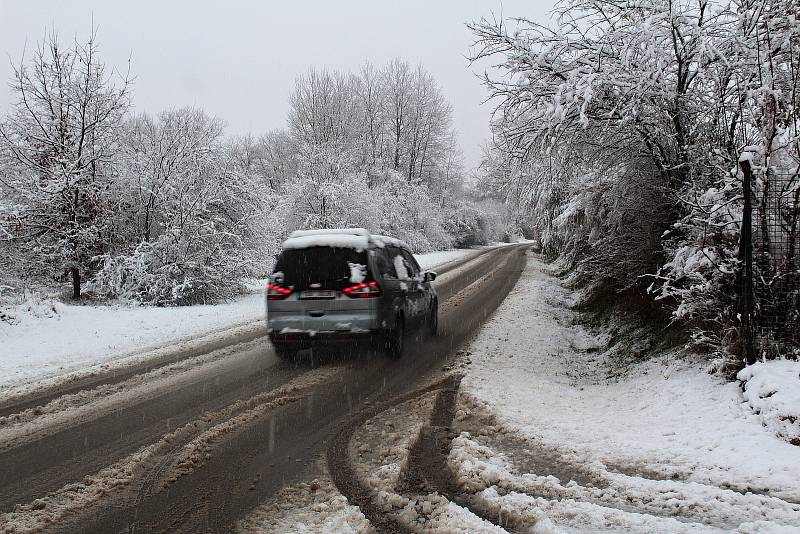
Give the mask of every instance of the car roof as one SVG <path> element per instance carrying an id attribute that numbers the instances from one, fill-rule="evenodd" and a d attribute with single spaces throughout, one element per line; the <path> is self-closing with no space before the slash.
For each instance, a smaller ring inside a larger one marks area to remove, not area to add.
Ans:
<path id="1" fill-rule="evenodd" d="M 341 229 L 325 229 L 301 230 L 292 232 L 289 237 L 283 244 L 283 249 L 299 249 L 322 246 L 346 248 L 351 248 L 361 251 L 372 247 L 383 248 L 387 246 L 393 246 L 411 251 L 410 247 L 399 239 L 371 233 L 363 228 L 343 228 Z"/>

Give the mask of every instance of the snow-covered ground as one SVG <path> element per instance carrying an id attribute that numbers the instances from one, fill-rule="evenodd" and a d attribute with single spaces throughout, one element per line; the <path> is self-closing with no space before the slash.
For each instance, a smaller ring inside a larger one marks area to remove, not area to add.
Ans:
<path id="1" fill-rule="evenodd" d="M 61 374 L 147 351 L 166 345 L 262 320 L 264 312 L 263 296 L 256 283 L 254 292 L 229 303 L 166 308 L 118 305 L 108 306 L 73 305 L 55 301 L 30 301 L 9 310 L 13 322 L 0 321 L 0 388 Z M 452 250 L 416 255 L 421 266 L 426 269 L 458 259 L 471 252 L 467 250 Z"/>
<path id="2" fill-rule="evenodd" d="M 22 307 L 10 311 L 15 317 L 15 325 L 0 321 L 0 386 L 62 373 L 86 366 L 98 364 L 137 352 L 142 352 L 170 343 L 257 320 L 264 312 L 263 296 L 259 293 L 251 293 L 231 303 L 165 308 L 117 305 L 108 306 L 73 305 L 50 301 L 46 312 L 40 308 L 26 309 Z"/>
<path id="3" fill-rule="evenodd" d="M 514 464 L 513 453 L 480 436 L 461 435 L 454 444 L 450 465 L 461 474 L 461 482 L 507 514 L 538 518 L 557 529 L 589 531 L 620 530 L 675 532 L 736 529 L 746 532 L 780 528 L 800 532 L 800 449 L 775 435 L 754 412 L 758 402 L 746 402 L 738 385 L 705 373 L 705 366 L 668 356 L 636 366 L 623 378 L 609 372 L 599 341 L 575 323 L 567 306 L 571 296 L 533 255 L 518 284 L 468 348 L 469 360 L 462 386 L 466 412 L 492 413 L 498 419 L 494 432 L 514 434 L 523 444 L 515 447 L 542 459 L 537 473 Z M 799 362 L 785 362 L 771 375 L 759 367 L 752 375 L 784 377 L 773 385 L 783 390 L 778 407 L 784 414 L 800 412 L 800 406 L 789 406 L 800 387 Z M 750 396 L 764 402 L 776 388 L 755 383 Z"/>
<path id="4" fill-rule="evenodd" d="M 455 435 L 445 462 L 459 493 L 446 498 L 438 490 L 414 484 L 411 450 L 430 416 L 434 400 L 430 394 L 397 406 L 365 423 L 352 439 L 351 452 L 360 481 L 373 492 L 374 505 L 414 532 L 434 533 L 683 532 L 800 532 L 800 448 L 788 443 L 793 427 L 786 422 L 800 412 L 798 362 L 779 361 L 754 365 L 739 374 L 745 389 L 707 373 L 705 364 L 670 356 L 630 366 L 621 374 L 620 362 L 603 351 L 603 342 L 577 324 L 568 306 L 575 299 L 535 256 L 530 256 L 528 266 L 515 288 L 462 354 L 458 372 L 464 372 L 453 423 L 444 430 Z M 304 496 L 298 503 L 280 497 L 260 507 L 240 527 L 242 532 L 373 532 L 364 516 L 335 490 L 321 466 L 322 478 L 286 491 Z"/>
<path id="5" fill-rule="evenodd" d="M 414 255 L 422 269 L 430 269 L 462 258 L 471 252 L 469 249 L 457 249 L 455 250 L 440 251 Z"/>
<path id="6" fill-rule="evenodd" d="M 800 447 L 790 444 L 797 438 L 800 409 L 800 363 L 782 360 L 754 365 L 738 374 L 743 386 L 706 373 L 706 363 L 668 355 L 619 369 L 620 361 L 604 351 L 604 341 L 577 324 L 569 306 L 575 299 L 533 254 L 515 288 L 461 354 L 459 370 L 463 372 L 450 452 L 445 461 L 462 493 L 455 503 L 436 492 L 414 490 L 397 483 L 408 466 L 408 452 L 433 406 L 430 394 L 367 423 L 353 439 L 360 475 L 376 493 L 376 503 L 399 520 L 423 532 L 800 532 Z M 20 314 L 17 324 L 0 326 L 3 351 L 0 361 L 0 385 L 92 364 L 155 345 L 262 320 L 263 302 L 259 292 L 228 304 L 179 308 L 57 306 L 56 311 Z M 363 514 L 339 494 L 323 472 L 317 481 L 286 489 L 286 496 L 302 499 L 284 506 L 279 498 L 258 508 L 240 527 L 247 532 L 372 532 Z M 462 257 L 467 251 L 448 251 L 419 257 L 425 269 Z M 26 355 L 15 360 L 7 354 Z"/>
<path id="7" fill-rule="evenodd" d="M 238 526 L 237 532 L 244 534 L 271 533 L 275 534 L 290 533 L 302 534 L 311 533 L 364 534 L 376 533 L 357 506 L 348 504 L 347 499 L 338 492 L 328 478 L 317 478 L 308 483 L 301 483 L 283 489 L 276 498 L 254 510 Z"/>
<path id="8" fill-rule="evenodd" d="M 786 441 L 800 447 L 800 362 L 784 360 L 773 360 L 764 362 L 758 362 L 740 371 L 737 377 L 743 384 L 744 389 L 743 396 L 748 405 L 758 416 L 764 426 Z"/>

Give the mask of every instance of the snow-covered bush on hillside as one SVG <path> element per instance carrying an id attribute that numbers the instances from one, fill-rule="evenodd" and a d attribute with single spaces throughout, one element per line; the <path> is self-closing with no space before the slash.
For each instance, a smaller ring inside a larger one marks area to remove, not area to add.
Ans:
<path id="1" fill-rule="evenodd" d="M 727 341 L 735 338 L 735 329 L 738 325 L 736 303 L 736 277 L 739 267 L 738 255 L 740 222 L 742 218 L 741 176 L 733 172 L 701 191 L 687 190 L 684 200 L 690 207 L 689 213 L 662 235 L 666 260 L 657 272 L 649 289 L 657 299 L 671 301 L 674 318 L 693 326 L 695 342 L 706 344 L 710 342 L 713 347 L 727 347 Z"/>
<path id="2" fill-rule="evenodd" d="M 641 2 L 572 0 L 556 5 L 554 25 L 547 26 L 526 19 L 482 20 L 469 25 L 476 37 L 474 60 L 497 59 L 498 75 L 485 74 L 484 81 L 499 107 L 492 124 L 494 138 L 484 163 L 484 177 L 531 217 L 546 254 L 564 256 L 597 290 L 633 293 L 651 310 L 663 305 L 672 317 L 697 329 L 698 338 L 713 343 L 719 351 L 736 351 L 737 343 L 730 335 L 738 324 L 733 281 L 741 266 L 735 261 L 741 220 L 741 176 L 735 173 L 741 151 L 753 152 L 754 191 L 756 247 L 768 241 L 767 228 L 780 226 L 783 243 L 797 242 L 791 207 L 783 211 L 782 221 L 763 215 L 779 181 L 799 180 L 800 140 L 797 115 L 800 108 L 800 28 L 795 0 L 780 0 L 767 5 L 741 0 L 732 3 L 647 0 Z M 789 244 L 762 253 L 763 263 L 781 264 L 779 285 L 757 264 L 757 278 L 767 280 L 759 289 L 770 293 L 797 273 Z M 791 290 L 781 289 L 782 308 L 792 308 Z"/>

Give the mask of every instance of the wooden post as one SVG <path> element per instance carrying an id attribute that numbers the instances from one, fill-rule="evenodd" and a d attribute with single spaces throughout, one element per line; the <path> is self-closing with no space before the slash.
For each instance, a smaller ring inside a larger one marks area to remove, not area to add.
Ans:
<path id="1" fill-rule="evenodd" d="M 742 348 L 742 355 L 745 363 L 749 365 L 756 362 L 756 356 L 754 346 L 754 334 L 752 320 L 754 314 L 753 279 L 752 263 L 753 257 L 752 234 L 752 167 L 749 159 L 743 159 L 738 162 L 743 174 L 743 190 L 744 202 L 742 226 L 740 236 L 738 258 L 743 264 L 743 271 L 740 267 L 739 302 L 739 311 L 741 324 L 740 333 Z"/>

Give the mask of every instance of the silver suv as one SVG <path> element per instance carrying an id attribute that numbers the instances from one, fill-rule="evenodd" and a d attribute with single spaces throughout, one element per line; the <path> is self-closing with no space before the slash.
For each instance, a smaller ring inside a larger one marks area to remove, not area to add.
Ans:
<path id="1" fill-rule="evenodd" d="M 302 349 L 324 344 L 346 344 L 364 340 L 379 341 L 392 357 L 402 356 L 406 329 L 413 326 L 425 326 L 432 335 L 436 334 L 438 323 L 438 301 L 436 292 L 431 283 L 436 277 L 436 272 L 423 272 L 406 244 L 399 240 L 369 233 L 366 229 L 344 229 L 296 231 L 285 241 L 266 289 L 267 324 L 269 336 L 277 354 L 284 358 L 293 358 Z"/>

